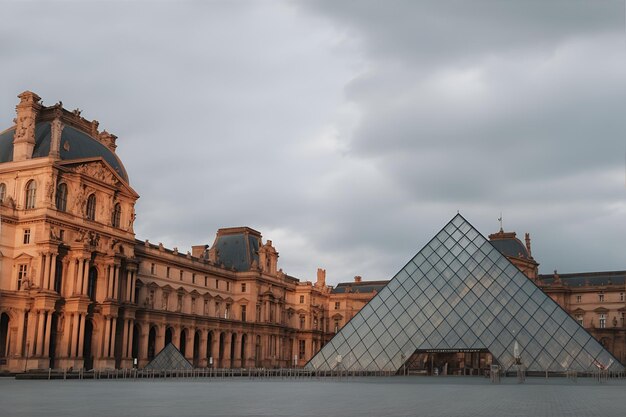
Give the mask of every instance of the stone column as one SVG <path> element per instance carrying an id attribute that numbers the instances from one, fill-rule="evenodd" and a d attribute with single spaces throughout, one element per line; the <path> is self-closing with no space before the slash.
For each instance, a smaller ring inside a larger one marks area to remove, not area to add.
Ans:
<path id="1" fill-rule="evenodd" d="M 131 288 L 130 286 L 130 297 L 129 302 L 134 302 L 135 296 L 136 286 L 135 277 L 135 273 L 136 272 L 132 271 L 130 273 Z"/>
<path id="2" fill-rule="evenodd" d="M 235 343 L 233 353 L 232 361 L 233 367 L 237 367 L 239 360 L 239 365 L 241 362 L 241 351 L 240 347 L 241 339 L 241 335 L 235 334 L 234 332 L 235 336 Z"/>
<path id="3" fill-rule="evenodd" d="M 77 341 L 78 345 L 77 357 L 84 357 L 84 353 L 90 354 L 90 352 L 83 352 L 84 345 L 85 339 L 85 329 L 86 313 L 77 315 L 79 326 L 79 332 Z M 93 349 L 93 345 L 91 343 L 92 347 Z"/>
<path id="4" fill-rule="evenodd" d="M 111 332 L 110 337 L 109 352 L 108 357 L 114 357 L 115 355 L 116 334 L 117 318 L 112 316 L 111 321 Z"/>
<path id="5" fill-rule="evenodd" d="M 139 348 L 138 357 L 139 355 L 138 361 L 147 361 L 148 357 L 149 330 L 149 326 L 146 325 L 141 327 L 141 330 L 139 336 L 140 340 L 139 341 Z"/>
<path id="6" fill-rule="evenodd" d="M 195 330 L 194 328 L 189 328 L 187 332 L 186 341 L 185 352 L 183 353 L 185 357 L 189 360 L 193 361 L 193 350 L 194 346 Z"/>
<path id="7" fill-rule="evenodd" d="M 85 294 L 86 290 L 87 289 L 83 287 L 84 281 L 83 283 L 84 269 L 84 258 L 81 257 L 77 259 L 78 263 L 78 270 L 76 280 L 76 285 L 78 289 L 78 294 Z"/>
<path id="8" fill-rule="evenodd" d="M 111 320 L 109 316 L 105 316 L 105 323 L 103 339 L 104 344 L 103 346 L 102 357 L 108 357 L 110 337 L 111 327 Z"/>
<path id="9" fill-rule="evenodd" d="M 45 337 L 44 344 L 43 356 L 45 357 L 49 357 L 50 339 L 51 329 L 52 315 L 52 311 L 50 311 L 46 313 Z"/>
<path id="10" fill-rule="evenodd" d="M 127 319 L 123 319 L 122 341 L 122 350 L 121 354 L 122 358 L 125 358 L 129 357 L 128 352 L 128 343 L 129 335 L 128 337 L 129 324 L 129 320 Z"/>
<path id="11" fill-rule="evenodd" d="M 43 278 L 41 286 L 42 289 L 49 289 L 50 273 L 50 260 L 51 256 L 48 254 L 43 254 L 42 257 L 44 265 Z"/>
<path id="12" fill-rule="evenodd" d="M 132 272 L 130 271 L 126 271 L 126 284 L 125 301 L 130 302 L 132 302 L 131 293 L 132 276 Z"/>
<path id="13" fill-rule="evenodd" d="M 45 317 L 45 313 L 42 311 L 38 311 L 37 315 L 38 327 L 36 342 L 35 356 L 41 356 L 43 353 L 44 333 Z"/>
<path id="14" fill-rule="evenodd" d="M 89 266 L 90 260 L 87 258 L 83 258 L 82 261 L 84 265 L 83 265 L 82 286 L 82 294 L 83 294 L 87 295 L 88 287 Z M 96 290 L 95 288 L 94 291 Z"/>
<path id="15" fill-rule="evenodd" d="M 111 297 L 116 300 L 119 300 L 120 292 L 119 290 L 120 286 L 119 278 L 120 266 L 118 265 L 114 265 L 113 285 Z"/>
<path id="16" fill-rule="evenodd" d="M 165 346 L 165 341 L 166 325 L 160 325 L 158 326 L 157 327 L 157 333 L 155 343 L 155 354 L 159 353 Z"/>
<path id="17" fill-rule="evenodd" d="M 53 290 L 55 286 L 56 270 L 56 263 L 57 257 L 58 255 L 53 253 L 50 257 L 51 258 L 50 263 L 50 272 L 49 285 L 48 289 Z"/>
<path id="18" fill-rule="evenodd" d="M 25 327 L 25 322 L 26 312 L 20 310 L 19 314 L 20 318 L 18 321 L 18 326 L 16 346 L 16 356 L 20 357 L 24 355 L 24 348 L 23 344 Z"/>
<path id="19" fill-rule="evenodd" d="M 78 344 L 79 322 L 79 317 L 78 313 L 73 313 L 71 316 L 72 329 L 72 333 L 70 342 L 68 348 L 68 357 L 78 357 Z"/>
<path id="20" fill-rule="evenodd" d="M 205 329 L 201 331 L 200 339 L 199 344 L 200 342 L 199 349 L 199 366 L 202 367 L 208 367 L 207 350 L 208 333 Z"/>
<path id="21" fill-rule="evenodd" d="M 231 358 L 231 340 L 232 336 L 230 332 L 225 332 L 224 335 L 224 349 L 223 354 L 222 367 L 229 368 L 231 364 L 230 360 Z"/>
<path id="22" fill-rule="evenodd" d="M 134 320 L 132 319 L 128 319 L 128 327 L 127 348 L 127 352 L 126 357 L 131 359 L 132 355 L 133 338 L 134 328 Z"/>

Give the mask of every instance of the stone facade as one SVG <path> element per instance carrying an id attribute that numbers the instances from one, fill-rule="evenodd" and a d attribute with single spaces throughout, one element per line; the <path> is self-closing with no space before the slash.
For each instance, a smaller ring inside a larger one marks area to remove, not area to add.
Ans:
<path id="1" fill-rule="evenodd" d="M 139 196 L 130 186 L 124 167 L 116 155 L 116 136 L 98 129 L 98 122 L 84 119 L 80 110 L 66 111 L 60 103 L 46 108 L 35 93 L 23 92 L 17 107 L 16 125 L 0 133 L 0 371 L 56 368 L 91 369 L 142 367 L 171 340 L 196 367 L 302 366 L 323 343 L 328 332 L 327 300 L 331 289 L 325 285 L 325 271 L 319 270 L 317 283 L 302 282 L 278 269 L 278 254 L 271 241 L 263 241 L 260 232 L 244 227 L 219 230 L 213 245 L 198 245 L 184 252 L 136 239 L 133 228 L 135 217 L 134 205 Z"/>
<path id="2" fill-rule="evenodd" d="M 315 282 L 302 281 L 283 272 L 278 266 L 278 253 L 270 239 L 264 242 L 259 232 L 247 227 L 218 229 L 213 245 L 194 245 L 188 252 L 137 239 L 134 232 L 135 203 L 140 196 L 130 187 L 126 171 L 115 153 L 117 136 L 99 129 L 99 122 L 83 119 L 80 110 L 68 111 L 60 103 L 46 108 L 35 93 L 21 93 L 14 125 L 0 134 L 0 372 L 55 368 L 91 369 L 143 367 L 171 341 L 195 367 L 275 367 L 302 366 L 384 286 L 388 281 L 363 281 L 360 277 L 333 287 L 326 285 L 326 270 L 318 269 Z M 531 254 L 529 235 L 524 245 L 513 234 L 501 231 L 490 236 L 492 243 L 529 277 L 568 311 L 624 363 L 625 358 L 625 272 L 555 275 L 538 275 L 538 266 Z"/>

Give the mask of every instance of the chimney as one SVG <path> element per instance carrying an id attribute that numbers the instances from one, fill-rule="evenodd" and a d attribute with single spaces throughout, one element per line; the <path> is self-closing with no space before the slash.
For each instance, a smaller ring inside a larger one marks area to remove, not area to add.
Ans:
<path id="1" fill-rule="evenodd" d="M 39 96 L 29 91 L 26 91 L 17 96 L 21 101 L 16 107 L 17 118 L 16 119 L 16 127 L 13 144 L 14 144 L 13 157 L 14 161 L 26 160 L 31 158 L 35 144 L 35 127 L 38 114 L 42 107 Z"/>
<path id="2" fill-rule="evenodd" d="M 205 256 L 208 249 L 208 245 L 196 245 L 192 246 L 192 256 L 198 258 L 202 258 Z"/>
<path id="3" fill-rule="evenodd" d="M 325 281 L 326 276 L 326 272 L 324 269 L 320 268 L 318 268 L 317 271 L 317 277 L 316 286 L 323 287 L 325 287 L 326 286 Z"/>
<path id="4" fill-rule="evenodd" d="M 525 242 L 528 253 L 530 258 L 532 258 L 531 247 L 531 242 L 530 235 L 529 233 L 525 233 Z"/>
<path id="5" fill-rule="evenodd" d="M 354 278 L 354 282 L 356 283 L 360 283 L 362 281 L 362 277 L 360 276 L 355 276 Z"/>

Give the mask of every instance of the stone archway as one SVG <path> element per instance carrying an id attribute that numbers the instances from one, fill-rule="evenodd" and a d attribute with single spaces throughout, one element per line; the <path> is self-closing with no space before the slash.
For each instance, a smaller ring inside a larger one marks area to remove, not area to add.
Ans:
<path id="1" fill-rule="evenodd" d="M 92 343 L 92 339 L 94 328 L 92 319 L 86 319 L 85 324 L 84 331 L 83 348 L 84 368 L 88 370 L 93 368 L 93 364 Z"/>
<path id="2" fill-rule="evenodd" d="M 135 360 L 136 358 L 138 362 L 139 354 L 139 346 L 141 330 L 140 326 L 136 323 L 133 327 L 133 340 L 131 350 L 131 356 L 133 359 L 133 367 L 135 367 Z"/>
<path id="3" fill-rule="evenodd" d="M 241 367 L 244 368 L 247 366 L 246 350 L 247 336 L 244 332 L 241 337 L 240 353 L 241 363 Z"/>
<path id="4" fill-rule="evenodd" d="M 207 350 L 206 348 L 207 355 L 207 367 L 214 367 L 214 363 L 215 359 L 213 356 L 213 351 L 214 335 L 213 331 L 208 331 L 207 340 Z"/>
<path id="5" fill-rule="evenodd" d="M 163 345 L 167 346 L 168 344 L 173 342 L 173 329 L 170 327 L 169 326 L 166 330 L 165 335 L 165 344 Z"/>
<path id="6" fill-rule="evenodd" d="M 3 312 L 0 316 L 0 365 L 3 365 L 6 361 L 6 359 L 9 355 L 10 350 L 9 348 L 10 344 L 9 329 L 10 318 L 8 314 Z"/>
<path id="7" fill-rule="evenodd" d="M 183 328 L 180 333 L 179 342 L 179 349 L 182 354 L 182 355 L 186 357 L 185 355 L 187 344 L 187 336 L 188 330 L 185 328 Z"/>
<path id="8" fill-rule="evenodd" d="M 147 358 L 150 362 L 154 358 L 157 352 L 155 352 L 156 346 L 156 329 L 153 325 L 149 330 L 148 341 Z"/>
<path id="9" fill-rule="evenodd" d="M 197 330 L 194 335 L 193 348 L 193 364 L 194 368 L 195 368 L 199 367 L 200 361 L 200 339 L 201 339 L 199 330 L 198 332 Z"/>

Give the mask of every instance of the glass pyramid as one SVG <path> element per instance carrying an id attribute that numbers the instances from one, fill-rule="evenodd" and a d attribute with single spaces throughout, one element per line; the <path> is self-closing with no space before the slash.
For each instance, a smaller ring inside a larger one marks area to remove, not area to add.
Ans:
<path id="1" fill-rule="evenodd" d="M 193 369 L 192 365 L 172 343 L 168 343 L 154 358 L 153 360 L 148 363 L 144 369 L 151 370 L 188 370 Z"/>
<path id="2" fill-rule="evenodd" d="M 416 350 L 443 349 L 487 349 L 504 370 L 514 370 L 514 350 L 516 341 L 522 362 L 529 371 L 591 371 L 599 369 L 624 370 L 623 366 L 570 316 L 505 257 L 461 215 L 456 215 L 420 252 L 309 361 L 306 368 L 317 370 L 340 369 L 374 371 L 397 371 Z"/>

